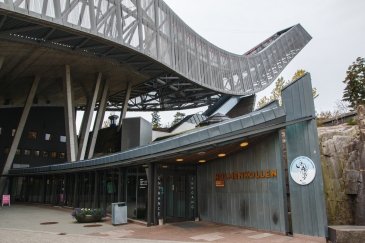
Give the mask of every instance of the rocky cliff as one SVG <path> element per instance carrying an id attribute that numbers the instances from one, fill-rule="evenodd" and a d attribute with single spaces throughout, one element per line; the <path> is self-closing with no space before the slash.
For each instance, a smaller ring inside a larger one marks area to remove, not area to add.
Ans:
<path id="1" fill-rule="evenodd" d="M 318 132 L 321 151 L 321 159 L 323 171 L 324 183 L 324 190 L 326 194 L 327 213 L 329 225 L 353 224 L 360 225 L 365 225 L 365 133 L 365 108 L 361 107 L 358 111 L 359 125 L 350 126 L 345 124 L 329 127 L 319 127 Z"/>

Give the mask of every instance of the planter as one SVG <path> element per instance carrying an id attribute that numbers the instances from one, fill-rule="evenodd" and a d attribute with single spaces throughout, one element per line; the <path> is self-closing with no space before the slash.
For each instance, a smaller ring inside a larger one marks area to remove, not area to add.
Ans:
<path id="1" fill-rule="evenodd" d="M 91 215 L 84 215 L 82 216 L 76 217 L 77 222 L 80 223 L 89 223 L 102 221 L 100 220 L 103 218 L 95 216 Z"/>
<path id="2" fill-rule="evenodd" d="M 75 208 L 71 215 L 76 219 L 78 223 L 86 223 L 97 222 L 101 221 L 103 216 L 105 216 L 104 210 L 99 208 L 94 209 L 84 208 Z"/>

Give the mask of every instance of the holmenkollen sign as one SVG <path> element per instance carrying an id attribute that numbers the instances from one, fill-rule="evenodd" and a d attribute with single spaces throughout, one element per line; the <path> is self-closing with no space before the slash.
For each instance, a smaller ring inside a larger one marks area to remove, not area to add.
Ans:
<path id="1" fill-rule="evenodd" d="M 251 171 L 238 172 L 222 173 L 217 173 L 215 177 L 216 187 L 224 187 L 224 181 L 226 180 L 230 180 L 249 179 L 261 179 L 277 177 L 277 170 L 275 169 L 270 169 L 272 170 Z"/>

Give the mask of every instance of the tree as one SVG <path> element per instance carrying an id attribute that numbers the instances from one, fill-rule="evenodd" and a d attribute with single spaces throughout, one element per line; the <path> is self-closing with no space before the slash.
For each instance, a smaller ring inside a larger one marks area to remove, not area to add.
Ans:
<path id="1" fill-rule="evenodd" d="M 178 123 L 185 118 L 186 115 L 184 114 L 186 113 L 176 112 L 175 116 L 174 114 L 174 119 L 171 125 L 172 126 L 173 126 Z"/>
<path id="2" fill-rule="evenodd" d="M 271 91 L 271 95 L 268 97 L 265 96 L 261 98 L 258 102 L 258 107 L 260 108 L 264 106 L 272 101 L 277 100 L 279 100 L 280 103 L 281 101 L 280 102 L 281 96 L 281 91 L 284 86 L 286 82 L 283 77 L 281 77 L 276 80 L 274 89 Z"/>
<path id="3" fill-rule="evenodd" d="M 360 57 L 358 57 L 355 62 L 352 63 L 349 67 L 347 71 L 347 75 L 344 81 L 342 82 L 346 84 L 346 85 L 343 96 L 343 100 L 349 102 L 351 107 L 355 109 L 356 109 L 358 105 L 363 104 L 365 104 L 365 59 Z"/>
<path id="4" fill-rule="evenodd" d="M 300 69 L 296 71 L 291 80 L 294 81 L 300 78 L 305 75 L 306 71 L 302 69 Z"/>
<path id="5" fill-rule="evenodd" d="M 152 128 L 160 128 L 161 126 L 161 122 L 160 124 L 161 118 L 157 111 L 155 111 L 151 114 L 152 118 Z"/>
<path id="6" fill-rule="evenodd" d="M 274 89 L 271 91 L 271 95 L 268 97 L 265 96 L 261 98 L 258 102 L 257 106 L 260 108 L 271 102 L 275 100 L 278 100 L 280 105 L 281 103 L 281 92 L 284 87 L 284 86 L 288 85 L 306 74 L 306 70 L 300 69 L 296 71 L 291 80 L 285 81 L 283 77 L 281 77 L 276 80 Z M 313 96 L 314 99 L 318 96 L 317 89 L 313 88 L 312 92 Z"/>

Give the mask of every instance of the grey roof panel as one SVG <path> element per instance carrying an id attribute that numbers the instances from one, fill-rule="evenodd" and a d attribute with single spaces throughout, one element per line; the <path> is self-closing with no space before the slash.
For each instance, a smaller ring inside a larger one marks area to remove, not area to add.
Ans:
<path id="1" fill-rule="evenodd" d="M 160 156 L 165 156 L 167 152 L 173 154 L 175 150 L 184 147 L 189 150 L 189 145 L 209 142 L 213 142 L 223 137 L 229 140 L 230 135 L 242 134 L 244 136 L 245 131 L 255 131 L 259 132 L 262 127 L 274 124 L 280 124 L 285 122 L 285 111 L 280 107 L 276 107 L 266 110 L 253 112 L 253 113 L 209 126 L 192 130 L 186 133 L 151 144 L 106 156 L 83 161 L 38 167 L 14 169 L 10 170 L 10 174 L 16 174 L 49 172 L 60 172 L 62 171 L 80 168 L 85 168 L 89 169 L 98 166 L 108 165 L 105 167 L 109 167 L 117 164 L 126 163 L 130 164 L 132 159 L 136 162 L 141 161 L 147 156 L 156 155 L 155 160 Z M 164 155 L 158 155 L 162 153 Z"/>

